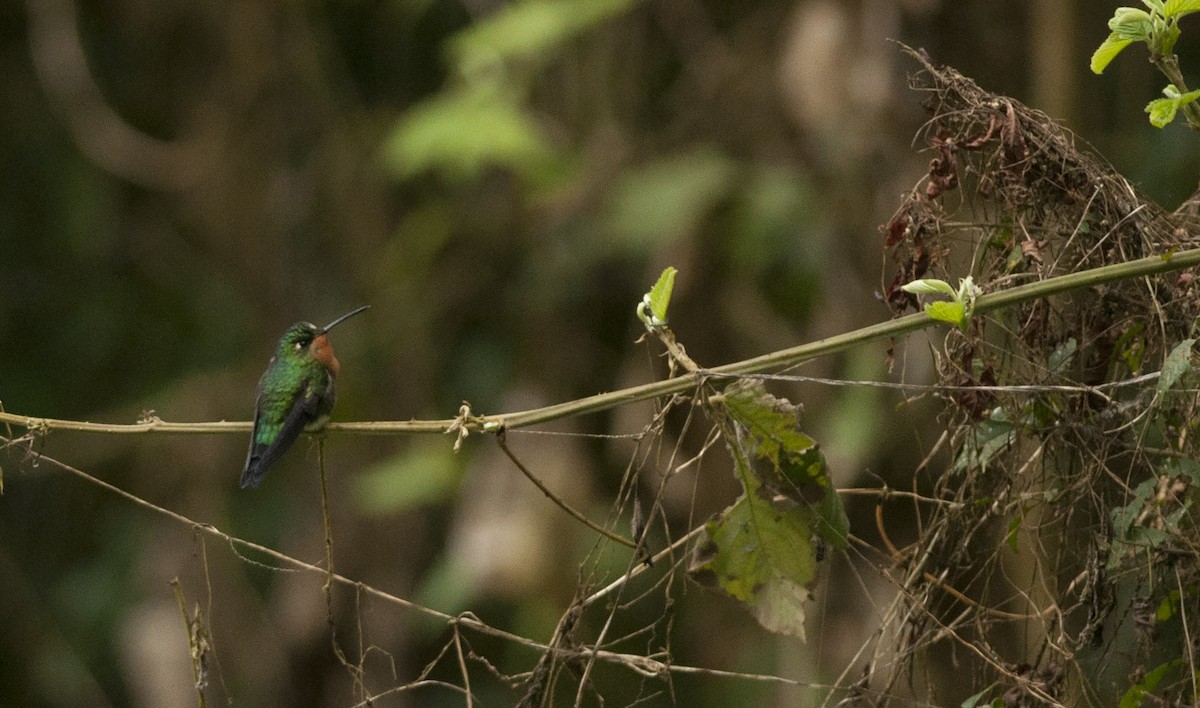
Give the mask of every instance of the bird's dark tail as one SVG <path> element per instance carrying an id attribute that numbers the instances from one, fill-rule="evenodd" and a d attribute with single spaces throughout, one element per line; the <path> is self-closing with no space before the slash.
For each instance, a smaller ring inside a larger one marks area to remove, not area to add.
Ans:
<path id="1" fill-rule="evenodd" d="M 240 485 L 241 489 L 252 488 L 257 488 L 264 478 L 267 471 L 267 465 L 263 459 L 261 454 L 267 446 L 256 446 L 251 451 L 241 476 Z"/>

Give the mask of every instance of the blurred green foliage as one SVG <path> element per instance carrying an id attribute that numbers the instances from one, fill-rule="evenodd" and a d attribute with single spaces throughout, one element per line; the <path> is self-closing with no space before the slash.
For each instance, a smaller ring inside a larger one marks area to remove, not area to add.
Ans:
<path id="1" fill-rule="evenodd" d="M 888 36 L 929 47 L 935 56 L 1024 99 L 1039 81 L 1017 49 L 1031 41 L 1020 23 L 994 21 L 994 3 L 907 3 L 884 18 L 852 3 L 529 0 L 514 3 L 370 0 L 347 3 L 81 2 L 31 1 L 0 6 L 0 403 L 21 414 L 132 423 L 147 409 L 169 420 L 248 420 L 255 383 L 278 336 L 295 320 L 322 321 L 363 302 L 374 305 L 364 324 L 334 337 L 343 368 L 335 420 L 451 417 L 465 398 L 482 413 L 555 402 L 663 375 L 644 347 L 633 307 L 666 264 L 686 272 L 672 296 L 671 325 L 697 361 L 719 364 L 879 320 L 879 225 L 924 167 L 908 143 L 923 117 L 909 94 Z M 1 457 L 0 540 L 0 706 L 181 705 L 195 700 L 189 683 L 164 667 L 187 654 L 182 617 L 175 635 L 145 629 L 134 611 L 174 602 L 166 581 L 179 575 L 190 596 L 211 604 L 220 698 L 244 705 L 349 705 L 349 681 L 331 653 L 318 581 L 270 569 L 198 540 L 196 534 L 10 449 Z M 448 440 L 331 437 L 326 441 L 339 572 L 436 607 L 471 610 L 495 624 L 544 642 L 574 593 L 592 537 L 559 515 L 476 437 L 453 459 Z M 239 436 L 123 437 L 54 433 L 33 445 L 157 504 L 303 558 L 323 557 L 314 450 L 302 440 L 257 494 L 237 493 L 245 442 Z M 784 665 L 784 646 L 721 595 L 691 591 L 680 608 L 631 609 L 626 629 L 661 621 L 677 662 L 814 679 L 841 668 L 834 657 Z M 1150 97 L 1153 77 L 1122 68 L 1112 83 L 1077 89 L 1079 131 L 1164 202 L 1191 193 L 1198 152 L 1177 133 L 1144 130 L 1139 112 L 1110 110 L 1118 93 Z M 338 598 L 339 638 L 356 637 L 361 616 L 370 676 L 414 677 L 443 646 L 445 631 L 408 632 L 420 620 L 369 600 Z M 550 438 L 538 467 L 595 519 L 607 514 L 633 449 L 626 439 Z M 606 666 L 595 676 L 616 706 L 664 690 L 680 705 L 788 704 L 788 690 L 712 677 L 677 678 L 671 687 Z M 902 475 L 920 459 L 911 423 L 865 430 L 844 474 Z M 737 486 L 729 470 L 704 470 L 706 485 L 670 497 L 665 515 L 680 525 L 728 507 Z M 809 433 L 829 441 L 821 422 L 849 431 L 840 407 L 862 399 L 805 389 L 788 394 L 823 412 Z M 480 580 L 459 550 L 491 532 L 507 584 Z M 570 421 L 570 433 L 629 433 L 647 418 L 621 411 Z M 474 648 L 513 675 L 531 669 L 534 652 L 475 637 Z M 425 690 L 396 705 L 462 705 L 459 695 Z M 672 417 L 668 430 L 691 455 L 704 443 Z M 513 691 L 497 680 L 479 692 L 497 705 L 513 702 Z M 797 60 L 788 44 L 809 29 L 829 43 L 803 43 Z M 630 651 L 655 651 L 661 633 L 628 644 Z M 138 650 L 163 658 L 150 676 Z M 454 682 L 458 667 L 440 665 L 434 677 Z M 851 524 L 870 508 L 850 507 Z M 87 66 L 71 64 L 75 44 Z M 590 616 L 579 631 L 599 632 Z"/>

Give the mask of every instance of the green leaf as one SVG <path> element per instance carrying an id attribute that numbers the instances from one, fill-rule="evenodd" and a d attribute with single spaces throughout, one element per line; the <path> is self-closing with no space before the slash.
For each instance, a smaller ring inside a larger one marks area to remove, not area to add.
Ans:
<path id="1" fill-rule="evenodd" d="M 1013 441 L 1014 424 L 995 415 L 993 419 L 980 421 L 968 434 L 953 466 L 953 471 L 958 472 L 967 470 L 984 468 L 993 456 L 1008 447 Z"/>
<path id="2" fill-rule="evenodd" d="M 1157 390 L 1160 395 L 1169 390 L 1186 373 L 1191 369 L 1191 352 L 1196 339 L 1185 339 L 1176 345 L 1166 357 L 1157 384 Z"/>
<path id="3" fill-rule="evenodd" d="M 441 440 L 431 440 L 414 445 L 399 455 L 385 459 L 369 468 L 355 480 L 355 490 L 360 509 L 367 515 L 384 515 L 398 513 L 421 506 L 438 503 L 452 498 L 458 487 L 461 471 L 459 460 Z"/>
<path id="4" fill-rule="evenodd" d="M 1157 54 L 1164 56 L 1169 56 L 1173 51 L 1175 45 L 1181 34 L 1181 31 L 1176 24 L 1169 24 L 1159 31 L 1157 36 L 1158 40 Z"/>
<path id="5" fill-rule="evenodd" d="M 1179 590 L 1172 590 L 1160 603 L 1156 609 L 1155 616 L 1157 623 L 1163 623 L 1168 621 L 1179 614 L 1180 606 L 1180 594 Z"/>
<path id="6" fill-rule="evenodd" d="M 767 392 L 760 381 L 743 380 L 730 385 L 723 392 L 722 403 L 733 419 L 743 426 L 749 434 L 753 447 L 753 452 L 762 458 L 778 461 L 781 449 L 798 453 L 811 447 L 816 443 L 811 438 L 798 430 L 800 419 L 800 408 L 786 399 L 776 397 Z"/>
<path id="7" fill-rule="evenodd" d="M 837 549 L 844 548 L 849 530 L 849 524 L 840 498 L 833 489 L 823 454 L 813 439 L 799 430 L 800 408 L 785 399 L 776 397 L 767 392 L 761 382 L 740 381 L 725 388 L 722 399 L 724 407 L 734 421 L 745 431 L 748 448 L 745 457 L 753 456 L 766 464 L 738 470 L 753 475 L 753 480 L 742 480 L 747 492 L 756 489 L 768 498 L 779 495 L 802 507 L 811 515 L 812 531 Z"/>
<path id="8" fill-rule="evenodd" d="M 1146 697 L 1155 691 L 1168 673 L 1182 664 L 1182 659 L 1174 659 L 1161 664 L 1148 672 L 1141 680 L 1129 688 L 1120 701 L 1119 708 L 1141 708 Z"/>
<path id="9" fill-rule="evenodd" d="M 1132 42 L 1132 40 L 1120 38 L 1114 33 L 1104 40 L 1100 46 L 1096 49 L 1091 58 L 1090 63 L 1091 70 L 1097 75 L 1102 74 L 1104 70 L 1113 59 L 1127 46 Z"/>
<path id="10" fill-rule="evenodd" d="M 955 302 L 940 301 L 936 302 L 925 304 L 925 311 L 932 319 L 947 322 L 955 325 L 961 327 L 965 325 L 965 308 L 963 302 Z"/>
<path id="11" fill-rule="evenodd" d="M 1150 35 L 1152 28 L 1151 15 L 1143 10 L 1127 7 L 1120 7 L 1114 13 L 1113 17 L 1109 20 L 1108 25 L 1114 36 L 1121 40 L 1138 41 L 1147 39 Z"/>
<path id="12" fill-rule="evenodd" d="M 957 292 L 951 285 L 944 281 L 939 279 L 917 279 L 900 287 L 903 291 L 914 294 L 944 294 L 953 298 L 957 296 Z"/>
<path id="13" fill-rule="evenodd" d="M 1008 530 L 1006 536 L 1006 540 L 1010 548 L 1014 554 L 1018 553 L 1018 534 L 1022 520 L 1020 515 L 1014 515 L 1008 525 Z"/>
<path id="14" fill-rule="evenodd" d="M 1118 568 L 1123 560 L 1131 551 L 1137 553 L 1153 547 L 1159 542 L 1154 539 L 1154 532 L 1163 533 L 1157 529 L 1149 529 L 1135 524 L 1146 505 L 1155 494 L 1158 487 L 1158 479 L 1154 477 L 1142 481 L 1134 490 L 1133 498 L 1126 505 L 1113 508 L 1110 513 L 1112 520 L 1113 536 L 1106 565 L 1107 570 L 1112 571 Z"/>
<path id="15" fill-rule="evenodd" d="M 654 318 L 661 324 L 667 324 L 667 312 L 677 269 L 668 266 L 661 274 L 657 281 L 648 294 L 649 300 L 649 306 Z"/>
<path id="16" fill-rule="evenodd" d="M 474 75 L 488 70 L 498 62 L 541 60 L 551 57 L 556 48 L 632 6 L 634 0 L 589 0 L 585 3 L 574 0 L 525 0 L 507 4 L 461 32 L 451 40 L 450 48 L 451 56 L 466 76 Z"/>
<path id="17" fill-rule="evenodd" d="M 686 235 L 737 186 L 738 163 L 727 154 L 710 146 L 704 146 L 687 153 L 669 156 L 622 172 L 608 194 L 602 217 L 617 237 L 611 241 L 640 253 Z"/>
<path id="18" fill-rule="evenodd" d="M 746 603 L 761 624 L 771 631 L 804 638 L 804 603 L 809 597 L 807 586 L 813 579 L 817 562 L 814 535 L 838 548 L 844 548 L 850 526 L 839 496 L 834 492 L 822 453 L 811 438 L 798 430 L 800 408 L 767 392 L 761 382 L 739 381 L 727 387 L 720 400 L 731 424 L 738 427 L 737 439 L 727 440 L 734 458 L 735 471 L 746 493 L 730 507 L 705 525 L 707 539 L 697 547 L 688 572 L 700 582 L 711 581 L 731 596 Z"/>
<path id="19" fill-rule="evenodd" d="M 1190 485 L 1200 487 L 1200 463 L 1193 459 L 1187 458 L 1176 458 L 1168 461 L 1168 473 L 1174 476 L 1181 476 L 1188 479 Z"/>
<path id="20" fill-rule="evenodd" d="M 809 599 L 808 585 L 816 575 L 816 562 L 809 521 L 803 508 L 781 510 L 754 492 L 748 491 L 730 507 L 705 525 L 707 539 L 698 546 L 688 571 L 699 582 L 713 582 L 731 596 L 745 603 L 762 626 L 770 631 L 804 639 L 805 602 Z"/>
<path id="21" fill-rule="evenodd" d="M 551 165 L 556 155 L 535 120 L 501 86 L 480 84 L 448 92 L 441 93 L 409 110 L 398 122 L 384 148 L 385 159 L 399 174 L 408 177 L 430 170 L 439 171 L 454 179 L 477 179 L 487 168 L 506 167 L 528 176 Z"/>
<path id="22" fill-rule="evenodd" d="M 1161 98 L 1150 101 L 1145 108 L 1145 112 L 1149 113 L 1149 120 L 1151 124 L 1160 129 L 1164 127 L 1173 121 L 1176 115 L 1179 103 L 1179 98 Z"/>
<path id="23" fill-rule="evenodd" d="M 1164 17 L 1169 18 L 1182 16 L 1200 11 L 1200 0 L 1168 0 L 1163 7 L 1162 12 Z"/>
<path id="24" fill-rule="evenodd" d="M 1196 90 L 1193 90 L 1179 96 L 1179 106 L 1181 107 L 1200 99 L 1200 89 Z"/>
<path id="25" fill-rule="evenodd" d="M 1064 373 L 1071 363 L 1077 350 L 1077 343 L 1076 339 L 1072 337 L 1054 350 L 1048 358 L 1047 367 L 1050 372 L 1058 374 Z"/>
<path id="26" fill-rule="evenodd" d="M 1119 337 L 1115 347 L 1131 372 L 1138 375 L 1141 370 L 1142 358 L 1145 352 L 1145 338 L 1143 334 L 1145 327 L 1144 321 L 1136 321 L 1127 329 Z"/>
<path id="27" fill-rule="evenodd" d="M 994 686 L 994 684 L 965 699 L 961 704 L 961 708 L 975 708 L 983 698 Z"/>

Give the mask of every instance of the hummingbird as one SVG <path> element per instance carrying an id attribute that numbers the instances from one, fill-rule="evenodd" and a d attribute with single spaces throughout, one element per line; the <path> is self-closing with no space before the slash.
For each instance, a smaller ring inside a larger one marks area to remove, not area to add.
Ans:
<path id="1" fill-rule="evenodd" d="M 241 488 L 257 488 L 270 466 L 290 448 L 302 430 L 318 432 L 327 422 L 335 401 L 335 385 L 340 366 L 328 337 L 328 332 L 343 321 L 368 309 L 368 304 L 340 316 L 322 328 L 307 322 L 299 322 L 291 326 L 279 340 L 275 352 L 258 384 L 253 429 L 247 459 L 240 480 Z"/>

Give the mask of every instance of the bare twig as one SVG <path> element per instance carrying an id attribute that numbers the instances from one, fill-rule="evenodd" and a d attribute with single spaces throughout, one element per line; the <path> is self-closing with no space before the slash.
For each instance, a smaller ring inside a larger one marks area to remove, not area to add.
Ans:
<path id="1" fill-rule="evenodd" d="M 552 491 L 523 464 L 507 445 L 506 437 L 502 429 L 496 436 L 497 442 L 501 449 L 526 477 L 554 503 L 574 518 L 593 530 L 609 539 L 633 549 L 637 549 L 637 543 L 597 524 L 572 507 Z"/>
<path id="2" fill-rule="evenodd" d="M 621 666 L 647 677 L 659 677 L 674 673 L 708 673 L 754 681 L 771 681 L 800 686 L 814 685 L 784 678 L 722 671 L 659 661 L 650 657 L 604 650 L 596 651 L 553 647 L 489 625 L 473 615 L 451 615 L 416 603 L 370 585 L 347 577 L 273 549 L 229 534 L 210 524 L 196 521 L 174 511 L 157 505 L 110 483 L 52 457 L 42 456 L 42 461 L 112 493 L 134 504 L 202 533 L 216 537 L 235 547 L 250 550 L 273 559 L 291 569 L 320 575 L 327 578 L 331 575 L 334 582 L 351 587 L 381 601 L 441 620 L 450 625 L 460 626 L 540 652 L 552 652 L 564 657 L 577 657 L 584 655 L 609 663 Z M 6 437 L 0 436 L 0 446 L 14 442 Z M 421 685 L 447 685 L 432 680 Z"/>

